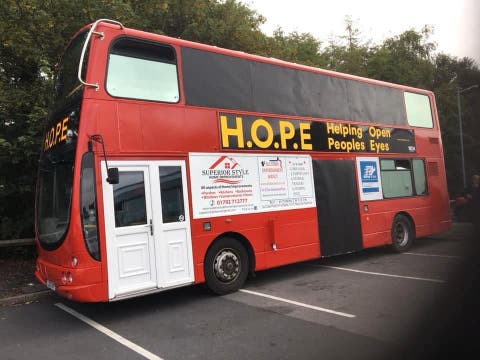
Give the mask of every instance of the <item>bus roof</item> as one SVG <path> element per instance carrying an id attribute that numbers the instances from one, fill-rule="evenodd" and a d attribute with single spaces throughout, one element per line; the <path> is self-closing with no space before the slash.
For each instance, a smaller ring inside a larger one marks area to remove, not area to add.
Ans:
<path id="1" fill-rule="evenodd" d="M 271 57 L 270 58 L 262 56 L 224 48 L 200 43 L 148 32 L 129 28 L 124 28 L 124 33 L 129 36 L 156 41 L 164 42 L 175 46 L 192 48 L 244 59 L 295 69 L 336 77 L 348 80 L 358 81 L 376 85 L 399 89 L 401 90 L 425 94 L 426 95 L 433 95 L 432 91 L 373 79 L 319 68 L 286 61 Z M 100 25 L 119 29 L 116 25 L 104 23 Z"/>

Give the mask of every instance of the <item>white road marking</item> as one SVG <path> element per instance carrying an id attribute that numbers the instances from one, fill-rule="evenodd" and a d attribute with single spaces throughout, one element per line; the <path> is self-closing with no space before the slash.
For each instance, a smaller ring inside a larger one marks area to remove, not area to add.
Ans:
<path id="1" fill-rule="evenodd" d="M 399 275 L 382 273 L 365 271 L 355 269 L 339 267 L 322 265 L 309 264 L 305 264 L 313 267 L 319 267 L 340 270 L 354 272 L 367 274 L 374 275 L 390 277 L 416 280 L 432 282 L 439 283 L 444 283 L 445 281 L 443 280 L 427 278 L 417 277 Z"/>
<path id="2" fill-rule="evenodd" d="M 80 320 L 106 335 L 123 345 L 134 351 L 147 359 L 152 360 L 163 360 L 163 359 L 134 343 L 126 339 L 118 334 L 83 315 L 80 313 L 61 303 L 56 303 L 55 306 L 61 309 Z"/>
<path id="3" fill-rule="evenodd" d="M 353 318 L 357 316 L 350 314 L 320 307 L 315 306 L 287 299 L 274 296 L 267 294 L 249 290 L 243 289 L 238 290 L 240 291 L 249 294 L 267 298 L 270 299 L 295 305 L 306 308 L 318 311 L 325 312 L 345 317 Z"/>
<path id="4" fill-rule="evenodd" d="M 417 253 L 409 252 L 405 252 L 401 254 L 410 255 L 422 256 L 431 257 L 435 257 L 450 258 L 454 258 L 461 259 L 465 257 L 463 256 L 451 255 L 433 254 Z"/>

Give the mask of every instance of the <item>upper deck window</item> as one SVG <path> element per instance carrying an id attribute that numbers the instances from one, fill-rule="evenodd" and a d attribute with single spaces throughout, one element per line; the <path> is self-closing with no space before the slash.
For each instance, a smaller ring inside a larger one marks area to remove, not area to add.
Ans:
<path id="1" fill-rule="evenodd" d="M 87 35 L 87 31 L 84 31 L 71 41 L 64 54 L 58 68 L 55 78 L 53 97 L 53 103 L 51 109 L 51 113 L 58 111 L 70 104 L 79 100 L 80 95 L 83 93 L 83 88 L 78 80 L 78 68 L 82 49 Z M 82 66 L 82 77 L 85 78 L 87 69 L 88 47 Z"/>
<path id="2" fill-rule="evenodd" d="M 179 91 L 177 70 L 175 53 L 172 47 L 134 39 L 126 38 L 122 38 L 114 43 L 110 51 L 106 85 L 107 92 L 112 96 L 175 103 L 179 101 Z"/>
<path id="3" fill-rule="evenodd" d="M 75 144 L 69 144 L 65 145 L 59 145 L 46 152 L 42 152 L 39 164 L 38 184 L 37 193 L 37 217 L 36 215 L 38 237 L 41 245 L 45 249 L 54 249 L 61 245 L 67 231 L 69 225 L 72 196 L 74 156 L 75 148 Z"/>
<path id="4" fill-rule="evenodd" d="M 404 95 L 408 122 L 410 126 L 429 128 L 433 128 L 433 124 L 430 103 L 428 96 L 420 94 L 405 92 Z"/>

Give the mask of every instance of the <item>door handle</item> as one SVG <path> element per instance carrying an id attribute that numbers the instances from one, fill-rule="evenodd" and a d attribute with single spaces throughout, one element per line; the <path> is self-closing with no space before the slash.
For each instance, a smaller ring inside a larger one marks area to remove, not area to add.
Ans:
<path id="1" fill-rule="evenodd" d="M 149 225 L 150 229 L 150 233 L 153 237 L 154 231 L 153 225 L 153 221 L 151 218 L 150 220 L 150 224 Z"/>

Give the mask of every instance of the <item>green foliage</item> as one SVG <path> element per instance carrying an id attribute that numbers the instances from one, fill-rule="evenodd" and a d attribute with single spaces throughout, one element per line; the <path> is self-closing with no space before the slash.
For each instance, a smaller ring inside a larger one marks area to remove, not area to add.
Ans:
<path id="1" fill-rule="evenodd" d="M 457 59 L 444 54 L 439 54 L 435 60 L 435 69 L 433 89 L 435 93 L 442 134 L 447 172 L 447 180 L 453 196 L 458 195 L 463 186 L 462 182 L 461 155 L 460 148 L 457 88 L 461 90 L 480 83 L 480 72 L 476 64 L 470 58 Z M 467 183 L 472 174 L 480 172 L 480 121 L 478 121 L 480 112 L 480 92 L 477 87 L 460 94 L 462 117 L 464 149 L 467 177 Z"/>
<path id="2" fill-rule="evenodd" d="M 368 68 L 369 60 L 371 55 L 369 45 L 368 43 L 364 44 L 360 43 L 360 31 L 351 19 L 347 17 L 345 21 L 345 34 L 338 39 L 332 40 L 322 54 L 327 68 L 337 71 L 354 75 L 363 76 L 368 76 Z"/>
<path id="3" fill-rule="evenodd" d="M 434 65 L 432 61 L 435 44 L 428 41 L 432 31 L 429 27 L 425 27 L 420 33 L 414 30 L 408 30 L 397 36 L 385 40 L 383 44 L 373 49 L 371 58 L 369 59 L 367 76 L 377 79 L 427 89 L 431 89 L 433 83 Z"/>
<path id="4" fill-rule="evenodd" d="M 27 237 L 33 236 L 33 219 L 36 170 L 42 135 L 43 119 L 46 115 L 55 67 L 71 36 L 82 26 L 101 18 L 109 18 L 119 20 L 127 26 L 239 50 L 257 52 L 267 37 L 257 28 L 265 19 L 237 1 L 189 0 L 152 0 L 140 1 L 118 0 L 99 1 L 41 0 L 1 0 L 0 5 L 0 239 Z"/>
<path id="5" fill-rule="evenodd" d="M 185 39 L 237 50 L 252 52 L 256 52 L 264 41 L 265 35 L 259 30 L 259 26 L 264 22 L 264 18 L 238 1 L 230 0 L 222 1 L 200 0 L 166 0 L 160 1 L 154 0 L 138 1 L 132 1 L 132 11 L 135 15 L 125 22 L 126 25 L 148 31 Z"/>
<path id="6" fill-rule="evenodd" d="M 285 34 L 281 28 L 277 28 L 274 32 L 273 36 L 266 38 L 264 49 L 261 50 L 261 55 L 275 58 L 287 61 L 299 63 L 312 66 L 322 66 L 320 55 L 320 42 L 310 34 L 293 32 L 289 34 Z"/>
<path id="7" fill-rule="evenodd" d="M 103 1 L 39 0 L 1 0 L 0 5 L 0 239 L 33 236 L 33 217 L 36 168 L 42 134 L 42 119 L 46 115 L 55 67 L 71 36 L 82 26 L 101 18 L 116 19 L 129 27 L 232 49 L 347 73 L 428 89 L 435 91 L 442 130 L 449 185 L 452 195 L 460 191 L 461 185 L 456 88 L 464 89 L 473 84 L 480 84 L 480 71 L 471 59 L 457 59 L 444 54 L 435 55 L 435 44 L 430 41 L 432 29 L 428 27 L 418 31 L 412 29 L 387 39 L 377 46 L 363 41 L 357 26 L 350 18 L 346 18 L 344 34 L 325 45 L 308 33 L 285 33 L 280 27 L 270 37 L 261 32 L 259 27 L 266 19 L 239 0 L 107 0 Z M 480 113 L 479 88 L 461 94 L 467 172 L 480 172 L 480 122 L 478 118 Z M 451 82 L 453 75 L 457 74 L 455 81 Z"/>

